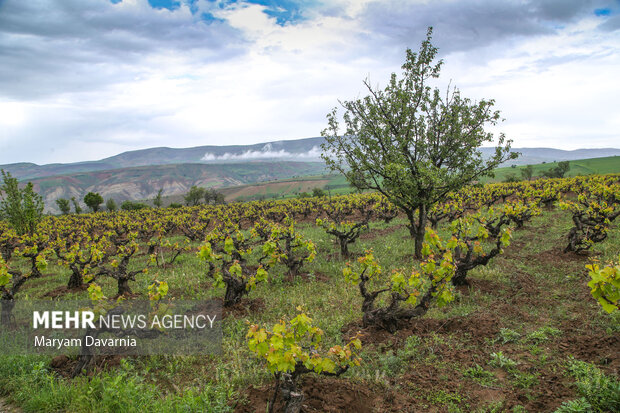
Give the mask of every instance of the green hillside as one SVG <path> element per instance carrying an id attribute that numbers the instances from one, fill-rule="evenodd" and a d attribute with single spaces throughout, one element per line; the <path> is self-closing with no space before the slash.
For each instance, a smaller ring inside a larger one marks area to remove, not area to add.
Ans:
<path id="1" fill-rule="evenodd" d="M 304 192 L 311 193 L 315 187 L 324 190 L 327 195 L 339 195 L 351 193 L 355 190 L 349 185 L 344 176 L 340 175 L 310 175 L 287 179 L 277 180 L 252 184 L 217 188 L 218 192 L 223 193 L 227 202 L 260 200 L 267 199 L 283 199 L 297 197 Z M 184 204 L 184 194 L 175 194 L 177 195 L 166 196 L 162 199 L 165 206 L 174 203 Z M 142 201 L 152 205 L 152 199 L 143 199 Z"/>
<path id="2" fill-rule="evenodd" d="M 599 174 L 620 173 L 620 156 L 609 156 L 611 157 L 585 159 L 569 161 L 570 169 L 566 175 L 569 177 L 582 175 Z M 498 182 L 505 181 L 513 173 L 518 179 L 522 178 L 521 172 L 526 166 L 522 165 L 520 166 L 499 168 L 495 170 L 495 178 L 486 178 L 481 181 L 485 182 Z M 543 172 L 551 169 L 557 166 L 557 162 L 533 164 L 533 176 L 538 177 L 543 176 Z"/>
<path id="3" fill-rule="evenodd" d="M 106 199 L 114 198 L 116 201 L 153 199 L 161 188 L 165 196 L 185 194 L 193 186 L 220 188 L 244 185 L 291 178 L 296 179 L 301 176 L 310 175 L 317 176 L 325 171 L 324 164 L 317 162 L 294 162 L 281 161 L 277 162 L 243 162 L 224 164 L 196 164 L 158 165 L 116 169 L 103 171 L 85 172 L 36 179 L 32 180 L 35 191 L 42 195 L 47 208 L 50 212 L 56 212 L 55 200 L 59 198 L 71 198 L 82 199 L 87 192 L 98 192 Z"/>
<path id="4" fill-rule="evenodd" d="M 309 176 L 270 182 L 264 182 L 236 187 L 222 188 L 221 192 L 225 194 L 227 201 L 241 201 L 261 199 L 277 199 L 294 197 L 303 192 L 310 192 L 316 187 L 328 191 L 333 195 L 351 193 L 353 189 L 342 175 L 319 175 L 317 176 Z M 593 158 L 569 161 L 570 169 L 566 176 L 572 176 L 596 174 L 620 173 L 620 155 L 601 158 Z M 501 182 L 505 180 L 512 174 L 521 179 L 521 171 L 526 165 L 500 168 L 495 170 L 495 178 L 483 178 L 482 182 Z M 544 172 L 557 166 L 557 162 L 534 164 L 534 177 L 541 177 Z M 182 197 L 178 196 L 169 202 L 182 202 Z"/>

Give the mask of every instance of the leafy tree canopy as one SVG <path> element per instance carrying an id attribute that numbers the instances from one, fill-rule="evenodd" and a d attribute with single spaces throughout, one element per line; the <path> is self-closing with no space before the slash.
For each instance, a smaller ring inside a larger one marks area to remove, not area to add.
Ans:
<path id="1" fill-rule="evenodd" d="M 99 207 L 104 201 L 103 197 L 98 193 L 97 193 L 90 192 L 85 195 L 84 199 L 83 199 L 85 204 L 90 208 L 91 208 L 92 212 L 97 212 L 99 208 Z"/>
<path id="2" fill-rule="evenodd" d="M 363 82 L 369 94 L 362 98 L 339 102 L 343 109 L 344 131 L 341 131 L 337 107 L 327 115 L 328 127 L 321 133 L 325 138 L 322 157 L 330 168 L 343 174 L 351 184 L 359 190 L 370 189 L 383 193 L 408 216 L 410 233 L 416 240 L 416 256 L 420 257 L 428 208 L 448 194 L 484 175 L 488 175 L 501 163 L 518 155 L 510 153 L 510 142 L 500 133 L 494 155 L 486 160 L 479 149 L 483 144 L 494 140 L 494 135 L 485 129 L 500 122 L 500 112 L 493 110 L 494 100 L 482 100 L 478 102 L 462 97 L 458 89 L 449 87 L 445 93 L 429 85 L 432 79 L 439 77 L 442 61 L 435 62 L 438 49 L 431 44 L 432 28 L 428 28 L 427 37 L 416 54 L 407 48 L 402 78 L 392 74 L 385 89 L 373 88 L 368 79 Z"/>
<path id="3" fill-rule="evenodd" d="M 189 191 L 184 197 L 186 205 L 189 206 L 195 206 L 199 205 L 204 197 L 205 193 L 205 188 L 194 186 L 192 186 Z"/>
<path id="4" fill-rule="evenodd" d="M 58 207 L 63 215 L 66 215 L 70 213 L 70 203 L 68 199 L 62 198 L 60 198 L 55 201 Z"/>
<path id="5" fill-rule="evenodd" d="M 570 165 L 569 161 L 560 161 L 562 162 L 558 162 L 557 166 L 554 167 L 547 171 L 543 171 L 543 176 L 551 178 L 563 178 L 566 173 L 570 170 Z"/>
<path id="6" fill-rule="evenodd" d="M 44 204 L 41 196 L 34 191 L 31 181 L 24 187 L 20 189 L 16 178 L 12 177 L 10 173 L 0 170 L 3 178 L 3 183 L 0 187 L 0 219 L 3 219 L 10 223 L 17 233 L 21 235 L 34 233 L 38 224 L 42 219 Z"/>

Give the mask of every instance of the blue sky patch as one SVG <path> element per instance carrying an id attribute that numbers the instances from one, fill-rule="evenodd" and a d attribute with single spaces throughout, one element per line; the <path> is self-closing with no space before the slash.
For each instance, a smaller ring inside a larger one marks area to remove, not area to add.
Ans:
<path id="1" fill-rule="evenodd" d="M 264 6 L 265 8 L 263 12 L 267 15 L 276 19 L 276 24 L 283 26 L 290 23 L 295 23 L 304 20 L 303 10 L 317 1 L 313 0 L 304 0 L 300 1 L 290 0 L 229 0 L 218 4 L 223 8 L 228 4 L 252 4 Z"/>
<path id="2" fill-rule="evenodd" d="M 275 19 L 278 25 L 283 26 L 296 23 L 305 20 L 303 10 L 315 4 L 317 0 L 224 0 L 217 3 L 220 8 L 226 8 L 227 5 L 234 4 L 252 4 L 264 6 L 263 12 L 267 15 Z M 188 6 L 192 14 L 199 13 L 198 0 L 147 0 L 151 7 L 158 9 L 164 8 L 173 11 L 179 9 L 182 3 Z M 213 14 L 206 12 L 200 13 L 200 19 L 208 23 L 215 21 L 222 21 L 222 19 L 216 18 Z M 116 4 L 122 2 L 122 0 L 109 0 L 111 3 Z M 207 0 L 214 3 L 218 0 Z"/>
<path id="3" fill-rule="evenodd" d="M 191 13 L 194 14 L 198 11 L 198 4 L 197 6 L 198 0 L 188 0 L 188 3 Z"/>
<path id="4" fill-rule="evenodd" d="M 603 8 L 599 9 L 596 9 L 594 10 L 594 14 L 599 17 L 606 16 L 610 16 L 611 14 L 611 10 L 608 8 Z"/>
<path id="5" fill-rule="evenodd" d="M 207 12 L 204 12 L 200 14 L 200 19 L 208 24 L 210 23 L 217 22 L 225 22 L 225 19 L 215 17 L 212 13 Z"/>
<path id="6" fill-rule="evenodd" d="M 165 8 L 172 11 L 178 9 L 180 6 L 180 1 L 176 0 L 148 0 L 149 4 L 154 8 L 159 8 L 157 9 Z"/>
<path id="7" fill-rule="evenodd" d="M 271 17 L 275 18 L 277 24 L 283 26 L 289 23 L 294 23 L 303 20 L 302 11 L 302 3 L 288 0 L 247 0 L 247 3 L 261 5 L 266 7 L 264 13 Z"/>

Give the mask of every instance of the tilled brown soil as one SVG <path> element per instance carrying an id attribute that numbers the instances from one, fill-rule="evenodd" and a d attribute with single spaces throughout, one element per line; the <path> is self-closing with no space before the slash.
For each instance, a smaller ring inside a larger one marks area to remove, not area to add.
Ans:
<path id="1" fill-rule="evenodd" d="M 73 293 L 79 293 L 87 290 L 89 284 L 83 284 L 82 286 L 73 288 L 67 288 L 67 286 L 62 286 L 54 289 L 43 294 L 42 298 L 62 299 L 66 294 Z"/>
<path id="2" fill-rule="evenodd" d="M 232 316 L 233 317 L 243 317 L 249 314 L 254 314 L 263 312 L 265 309 L 265 303 L 263 299 L 259 298 L 254 299 L 246 298 L 242 298 L 238 303 L 228 308 L 223 307 L 223 316 L 224 318 Z M 224 301 L 220 299 L 216 299 L 219 301 Z"/>
<path id="3" fill-rule="evenodd" d="M 0 413 L 19 413 L 23 411 L 19 408 L 12 405 L 4 399 L 0 398 Z"/>
<path id="4" fill-rule="evenodd" d="M 302 412 L 332 412 L 355 413 L 369 413 L 374 411 L 373 407 L 378 402 L 376 393 L 362 385 L 343 380 L 331 378 L 322 378 L 307 376 L 302 379 L 302 390 L 305 397 Z M 274 386 L 252 387 L 245 392 L 245 404 L 238 403 L 235 407 L 235 412 L 244 413 L 266 412 L 274 390 Z M 282 412 L 284 406 L 280 396 L 277 396 L 274 412 Z"/>

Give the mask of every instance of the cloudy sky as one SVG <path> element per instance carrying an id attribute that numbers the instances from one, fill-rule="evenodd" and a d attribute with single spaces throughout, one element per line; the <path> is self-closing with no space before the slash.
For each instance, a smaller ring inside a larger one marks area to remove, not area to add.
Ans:
<path id="1" fill-rule="evenodd" d="M 570 149 L 589 147 L 620 147 L 620 0 L 460 0 L 91 0 L 0 0 L 0 164 L 24 161 L 42 163 L 96 160 L 128 150 L 158 146 L 183 147 L 216 144 L 244 144 L 318 136 L 326 124 L 325 116 L 340 98 L 346 100 L 365 95 L 362 81 L 369 76 L 372 84 L 385 85 L 391 71 L 400 73 L 406 48 L 418 49 L 428 26 L 434 26 L 433 42 L 444 60 L 440 85 L 455 84 L 467 98 L 493 98 L 506 121 L 498 128 L 514 141 L 513 147 L 551 147 Z"/>

